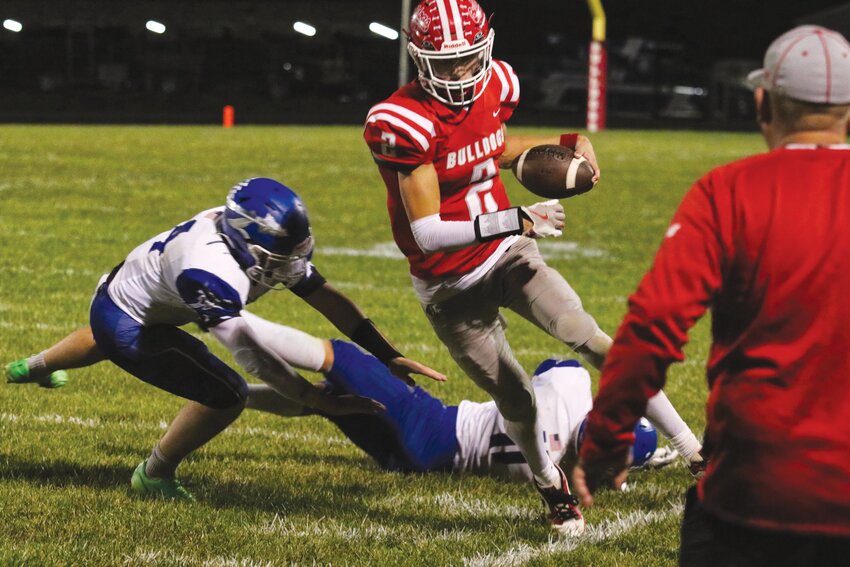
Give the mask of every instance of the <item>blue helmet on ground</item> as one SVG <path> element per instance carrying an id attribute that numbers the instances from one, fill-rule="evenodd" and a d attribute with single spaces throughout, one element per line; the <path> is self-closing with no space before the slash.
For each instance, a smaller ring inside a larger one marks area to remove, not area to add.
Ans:
<path id="1" fill-rule="evenodd" d="M 641 417 L 634 429 L 635 441 L 632 447 L 632 460 L 631 467 L 640 467 L 653 455 L 657 447 L 657 432 L 654 427 L 646 418 Z M 587 420 L 586 416 L 580 424 L 577 442 L 577 450 L 580 449 L 584 436 Z"/>
<path id="2" fill-rule="evenodd" d="M 228 193 L 221 231 L 227 239 L 236 258 L 251 280 L 270 288 L 282 283 L 288 288 L 304 277 L 313 249 L 313 240 L 306 208 L 296 193 L 277 181 L 267 178 L 252 178 L 238 184 Z"/>

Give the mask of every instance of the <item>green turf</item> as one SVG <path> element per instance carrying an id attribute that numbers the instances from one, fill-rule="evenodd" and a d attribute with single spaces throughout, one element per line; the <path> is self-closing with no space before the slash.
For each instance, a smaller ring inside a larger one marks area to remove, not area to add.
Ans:
<path id="1" fill-rule="evenodd" d="M 0 564 L 253 565 L 323 564 L 380 565 L 674 565 L 682 494 L 691 481 L 684 466 L 632 476 L 633 492 L 601 495 L 586 516 L 591 529 L 583 540 L 550 544 L 548 529 L 538 521 L 540 505 L 530 486 L 442 474 L 407 476 L 383 472 L 320 418 L 288 419 L 250 413 L 181 466 L 182 480 L 200 502 L 187 506 L 139 500 L 128 494 L 130 476 L 182 402 L 106 364 L 71 372 L 69 385 L 56 391 L 0 383 Z M 422 384 L 449 402 L 486 399 L 458 369 L 433 334 L 415 300 L 404 260 L 341 255 L 341 249 L 368 249 L 391 242 L 382 185 L 357 127 L 287 128 L 0 126 L 0 243 L 0 360 L 4 362 L 39 351 L 87 320 L 88 301 L 96 281 L 138 243 L 203 209 L 221 204 L 229 187 L 246 176 L 271 176 L 296 188 L 308 206 L 317 242 L 316 263 L 326 277 L 357 301 L 407 354 L 448 373 L 448 384 Z M 692 182 L 711 167 L 763 148 L 757 135 L 672 132 L 606 132 L 593 136 L 603 179 L 593 192 L 566 202 L 567 230 L 559 242 L 543 244 L 544 255 L 578 290 L 588 311 L 612 334 L 624 313 L 626 299 L 649 264 L 675 206 Z M 691 335 L 690 361 L 672 368 L 667 393 L 696 432 L 702 431 L 705 393 L 703 370 L 709 331 L 704 320 Z M 322 336 L 337 336 L 331 325 L 286 291 L 258 302 L 256 313 Z M 567 354 L 563 346 L 509 313 L 509 339 L 522 364 L 529 370 L 546 356 Z M 537 200 L 505 174 L 513 203 L 529 204 Z"/>

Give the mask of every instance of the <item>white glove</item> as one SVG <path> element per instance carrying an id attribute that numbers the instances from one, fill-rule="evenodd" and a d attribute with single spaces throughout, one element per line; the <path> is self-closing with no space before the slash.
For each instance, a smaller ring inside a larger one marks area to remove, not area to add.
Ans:
<path id="1" fill-rule="evenodd" d="M 525 217 L 533 223 L 533 227 L 523 235 L 537 239 L 551 236 L 558 237 L 562 235 L 562 230 L 565 225 L 565 215 L 564 208 L 557 199 L 554 199 L 543 202 L 539 202 L 527 207 L 521 207 Z"/>

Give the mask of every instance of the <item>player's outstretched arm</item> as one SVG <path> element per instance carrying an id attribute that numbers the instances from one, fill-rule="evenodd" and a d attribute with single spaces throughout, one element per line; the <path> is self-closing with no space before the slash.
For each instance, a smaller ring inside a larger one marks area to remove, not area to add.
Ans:
<path id="1" fill-rule="evenodd" d="M 283 396 L 307 407 L 316 409 L 331 415 L 343 415 L 355 413 L 373 414 L 386 409 L 383 405 L 368 398 L 353 395 L 333 396 L 326 395 L 323 388 L 318 388 L 295 372 L 287 363 L 265 348 L 262 340 L 245 321 L 241 316 L 225 320 L 210 328 L 210 332 L 230 350 L 237 362 L 248 372 L 265 382 Z"/>
<path id="2" fill-rule="evenodd" d="M 410 374 L 419 374 L 437 381 L 446 381 L 445 375 L 423 364 L 404 357 L 381 332 L 377 327 L 348 297 L 327 282 L 303 298 L 305 301 L 322 314 L 342 332 L 356 343 L 368 351 L 391 369 L 394 375 L 410 385 L 416 384 Z"/>

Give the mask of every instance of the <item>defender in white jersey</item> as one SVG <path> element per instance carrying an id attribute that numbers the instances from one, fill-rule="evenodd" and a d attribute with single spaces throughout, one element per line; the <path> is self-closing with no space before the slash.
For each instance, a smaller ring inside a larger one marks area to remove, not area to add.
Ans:
<path id="1" fill-rule="evenodd" d="M 305 207 L 293 190 L 271 179 L 257 178 L 240 183 L 229 192 L 226 206 L 205 211 L 136 247 L 109 275 L 101 278 L 90 309 L 90 327 L 78 330 L 57 345 L 69 367 L 88 365 L 105 358 L 144 381 L 189 400 L 148 458 L 137 467 L 131 483 L 137 493 L 192 501 L 192 497 L 173 476 L 180 461 L 225 428 L 241 413 L 249 391 L 245 379 L 210 352 L 204 343 L 177 327 L 195 321 L 225 345 L 243 368 L 268 384 L 280 395 L 331 415 L 379 411 L 381 404 L 359 396 L 330 396 L 301 377 L 264 342 L 262 334 L 253 328 L 244 307 L 281 283 L 326 316 L 338 328 L 391 367 L 396 374 L 409 381 L 412 371 L 443 381 L 445 376 L 401 355 L 353 303 L 328 284 L 311 263 L 313 241 Z M 25 359 L 21 365 L 27 376 L 50 370 L 42 356 L 41 367 Z M 265 321 L 264 332 L 279 327 Z"/>
<path id="2" fill-rule="evenodd" d="M 527 481 L 532 478 L 532 471 L 506 430 L 505 423 L 494 402 L 480 403 L 464 400 L 457 406 L 445 404 L 421 388 L 407 386 L 392 378 L 380 362 L 348 342 L 336 340 L 325 341 L 290 328 L 272 324 L 246 312 L 253 327 L 262 333 L 269 347 L 281 358 L 300 368 L 323 372 L 327 379 L 323 386 L 328 393 L 361 395 L 381 402 L 386 409 L 371 415 L 330 416 L 284 399 L 266 385 L 251 385 L 247 407 L 286 416 L 321 414 L 334 422 L 345 435 L 377 461 L 382 468 L 405 472 L 448 471 L 494 476 L 506 480 Z M 590 374 L 576 361 L 547 359 L 536 370 L 531 382 L 538 400 L 541 441 L 553 462 L 558 463 L 575 456 L 582 437 L 584 423 L 592 405 Z M 636 428 L 633 449 L 633 465 L 658 467 L 671 463 L 680 453 L 687 460 L 702 447 L 663 393 L 659 392 L 647 405 L 647 415 L 674 447 L 657 449 L 656 430 L 644 419 Z"/>

